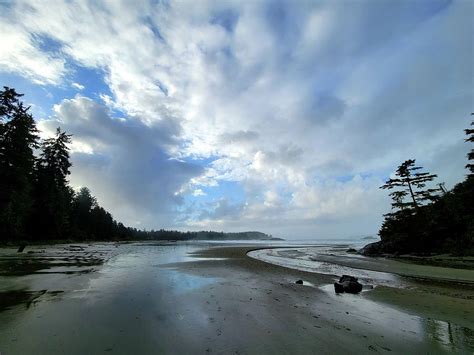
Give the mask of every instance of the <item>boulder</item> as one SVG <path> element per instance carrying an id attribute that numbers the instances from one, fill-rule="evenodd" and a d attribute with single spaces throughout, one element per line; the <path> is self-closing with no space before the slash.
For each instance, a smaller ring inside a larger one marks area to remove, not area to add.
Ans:
<path id="1" fill-rule="evenodd" d="M 294 283 L 299 284 L 303 284 L 303 280 L 298 280 Z"/>
<path id="2" fill-rule="evenodd" d="M 359 254 L 367 256 L 372 256 L 379 255 L 381 254 L 382 244 L 379 240 L 378 242 L 370 243 L 366 245 L 361 249 L 359 250 Z"/>
<path id="3" fill-rule="evenodd" d="M 348 253 L 357 253 L 357 250 L 353 248 L 350 248 L 345 251 Z"/>
<path id="4" fill-rule="evenodd" d="M 337 293 L 345 293 L 343 292 L 356 294 L 362 291 L 362 284 L 359 283 L 357 278 L 347 275 L 343 275 L 339 280 L 339 282 L 334 283 L 335 291 Z"/>
<path id="5" fill-rule="evenodd" d="M 359 279 L 349 275 L 342 275 L 340 279 L 339 280 L 340 283 L 349 281 L 352 282 L 357 282 L 358 280 Z"/>
<path id="6" fill-rule="evenodd" d="M 344 288 L 342 284 L 338 282 L 336 282 L 335 284 L 334 282 L 335 293 L 338 294 L 340 293 L 344 293 Z"/>

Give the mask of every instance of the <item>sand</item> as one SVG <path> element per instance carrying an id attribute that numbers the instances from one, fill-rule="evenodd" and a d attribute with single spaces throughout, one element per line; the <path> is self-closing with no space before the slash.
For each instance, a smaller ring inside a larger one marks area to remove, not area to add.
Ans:
<path id="1" fill-rule="evenodd" d="M 357 295 L 335 295 L 332 288 L 334 277 L 284 268 L 250 258 L 246 254 L 253 246 L 219 247 L 203 244 L 153 245 L 145 244 L 126 245 L 105 244 L 86 246 L 84 251 L 65 251 L 56 246 L 56 252 L 45 249 L 45 265 L 55 261 L 58 265 L 44 269 L 33 262 L 34 270 L 17 275 L 9 274 L 0 264 L 0 299 L 4 300 L 0 307 L 0 353 L 5 354 L 85 354 L 151 354 L 155 353 L 184 354 L 265 354 L 412 353 L 470 353 L 474 352 L 472 314 L 474 301 L 465 295 L 457 297 L 451 292 L 439 295 L 432 287 L 429 292 L 383 287 Z M 17 263 L 11 253 L 3 251 L 0 255 L 3 261 L 9 260 L 10 266 Z M 294 284 L 297 279 L 303 279 L 307 285 Z"/>

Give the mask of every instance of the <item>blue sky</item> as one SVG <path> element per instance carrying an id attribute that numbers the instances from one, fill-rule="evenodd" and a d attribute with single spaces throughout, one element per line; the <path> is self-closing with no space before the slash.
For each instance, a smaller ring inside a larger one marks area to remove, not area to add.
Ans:
<path id="1" fill-rule="evenodd" d="M 74 187 L 88 186 L 107 210 L 123 223 L 140 228 L 212 229 L 230 231 L 257 230 L 288 238 L 341 238 L 375 233 L 391 204 L 385 192 L 378 188 L 401 162 L 412 157 L 450 187 L 464 178 L 465 155 L 469 148 L 463 141 L 463 129 L 468 125 L 473 106 L 473 3 L 467 0 L 347 1 L 140 1 L 132 2 L 15 1 L 0 3 L 0 80 L 2 85 L 14 87 L 25 95 L 44 137 L 50 135 L 59 126 L 74 135 L 71 151 L 73 166 L 70 180 Z"/>

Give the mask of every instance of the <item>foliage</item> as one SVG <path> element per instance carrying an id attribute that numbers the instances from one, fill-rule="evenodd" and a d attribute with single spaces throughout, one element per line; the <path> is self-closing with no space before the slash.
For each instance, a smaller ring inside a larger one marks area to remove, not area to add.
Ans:
<path id="1" fill-rule="evenodd" d="M 443 184 L 439 184 L 437 188 L 431 188 L 425 189 L 426 183 L 432 181 L 437 175 L 417 172 L 421 169 L 415 166 L 415 160 L 406 160 L 397 170 L 395 179 L 390 179 L 380 188 L 387 189 L 399 188 L 389 195 L 393 198 L 392 208 L 396 211 L 385 215 L 385 219 L 379 232 L 382 241 L 370 247 L 370 253 L 413 254 L 450 253 L 460 255 L 474 255 L 474 184 L 473 163 L 466 166 L 470 171 L 465 181 L 458 184 L 450 191 L 446 191 Z M 466 129 L 467 142 L 474 142 L 474 129 Z M 473 149 L 468 155 L 469 161 L 474 158 Z M 406 197 L 410 197 L 409 201 L 405 201 Z"/>
<path id="2" fill-rule="evenodd" d="M 387 189 L 401 188 L 401 190 L 392 191 L 389 195 L 393 198 L 392 208 L 401 210 L 414 209 L 419 209 L 426 201 L 433 202 L 438 199 L 439 188 L 432 188 L 424 189 L 427 183 L 433 180 L 437 175 L 419 171 L 422 167 L 415 166 L 415 159 L 410 159 L 401 164 L 398 168 L 395 174 L 396 178 L 391 178 L 380 188 Z M 410 197 L 408 201 L 404 201 L 406 197 Z"/>
<path id="3" fill-rule="evenodd" d="M 35 159 L 33 152 L 38 145 L 38 132 L 34 120 L 29 112 L 29 108 L 24 106 L 19 100 L 22 96 L 12 89 L 6 87 L 0 93 L 0 235 L 0 239 L 19 238 L 25 235 L 25 223 L 31 212 L 32 199 L 31 194 L 33 182 L 33 174 Z"/>
<path id="4" fill-rule="evenodd" d="M 72 136 L 57 128 L 55 136 L 39 141 L 37 129 L 33 118 L 20 100 L 22 96 L 13 89 L 5 87 L 0 93 L 0 242 L 20 240 L 56 240 L 60 239 L 83 240 L 118 240 L 141 239 L 167 240 L 216 239 L 235 239 L 267 238 L 271 237 L 257 232 L 231 233 L 208 232 L 152 231 L 143 231 L 126 227 L 114 219 L 112 215 L 99 205 L 96 199 L 86 186 L 75 192 L 70 186 L 68 180 L 71 166 L 69 148 Z M 39 148 L 38 157 L 33 153 Z"/>
<path id="5" fill-rule="evenodd" d="M 468 160 L 468 164 L 466 166 L 467 169 L 469 169 L 469 174 L 471 177 L 474 176 L 474 164 L 470 162 L 474 160 L 474 147 L 467 155 Z M 469 129 L 465 129 L 465 132 L 468 137 L 464 141 L 469 142 L 474 143 L 474 129 L 472 128 L 467 128 Z M 472 121 L 470 126 L 474 126 L 474 121 Z M 474 113 L 471 113 L 471 115 L 474 115 Z"/>
<path id="6" fill-rule="evenodd" d="M 71 141 L 71 136 L 62 131 L 58 128 L 55 136 L 44 140 L 41 144 L 41 150 L 40 157 L 37 159 L 35 169 L 35 185 L 34 204 L 35 202 L 34 214 L 30 225 L 36 226 L 36 235 L 39 237 L 53 239 L 63 238 L 69 235 L 71 231 L 70 227 L 71 207 L 73 192 L 68 184 L 67 177 L 70 173 L 69 169 L 71 166 L 69 159 L 69 150 L 68 145 Z M 35 233 L 35 230 L 31 230 L 30 233 Z"/>

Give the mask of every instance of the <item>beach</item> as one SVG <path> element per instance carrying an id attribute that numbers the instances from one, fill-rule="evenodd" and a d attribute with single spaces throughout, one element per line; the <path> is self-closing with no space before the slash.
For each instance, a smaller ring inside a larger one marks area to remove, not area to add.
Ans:
<path id="1" fill-rule="evenodd" d="M 255 354 L 416 353 L 472 353 L 474 349 L 474 290 L 468 279 L 454 280 L 395 275 L 379 270 L 364 270 L 359 259 L 357 269 L 346 259 L 342 266 L 361 271 L 363 284 L 371 280 L 376 287 L 356 295 L 348 294 L 336 295 L 332 285 L 339 275 L 305 271 L 266 262 L 247 255 L 249 251 L 266 248 L 265 244 L 247 244 L 224 245 L 201 242 L 177 243 L 103 243 L 28 247 L 20 257 L 13 248 L 3 248 L 0 253 L 0 353 L 5 354 L 102 354 L 159 353 L 208 354 Z M 371 271 L 393 275 L 394 284 L 380 276 Z M 324 253 L 328 259 L 338 254 Z M 348 246 L 338 246 L 339 252 Z M 304 285 L 294 284 L 301 279 Z"/>

